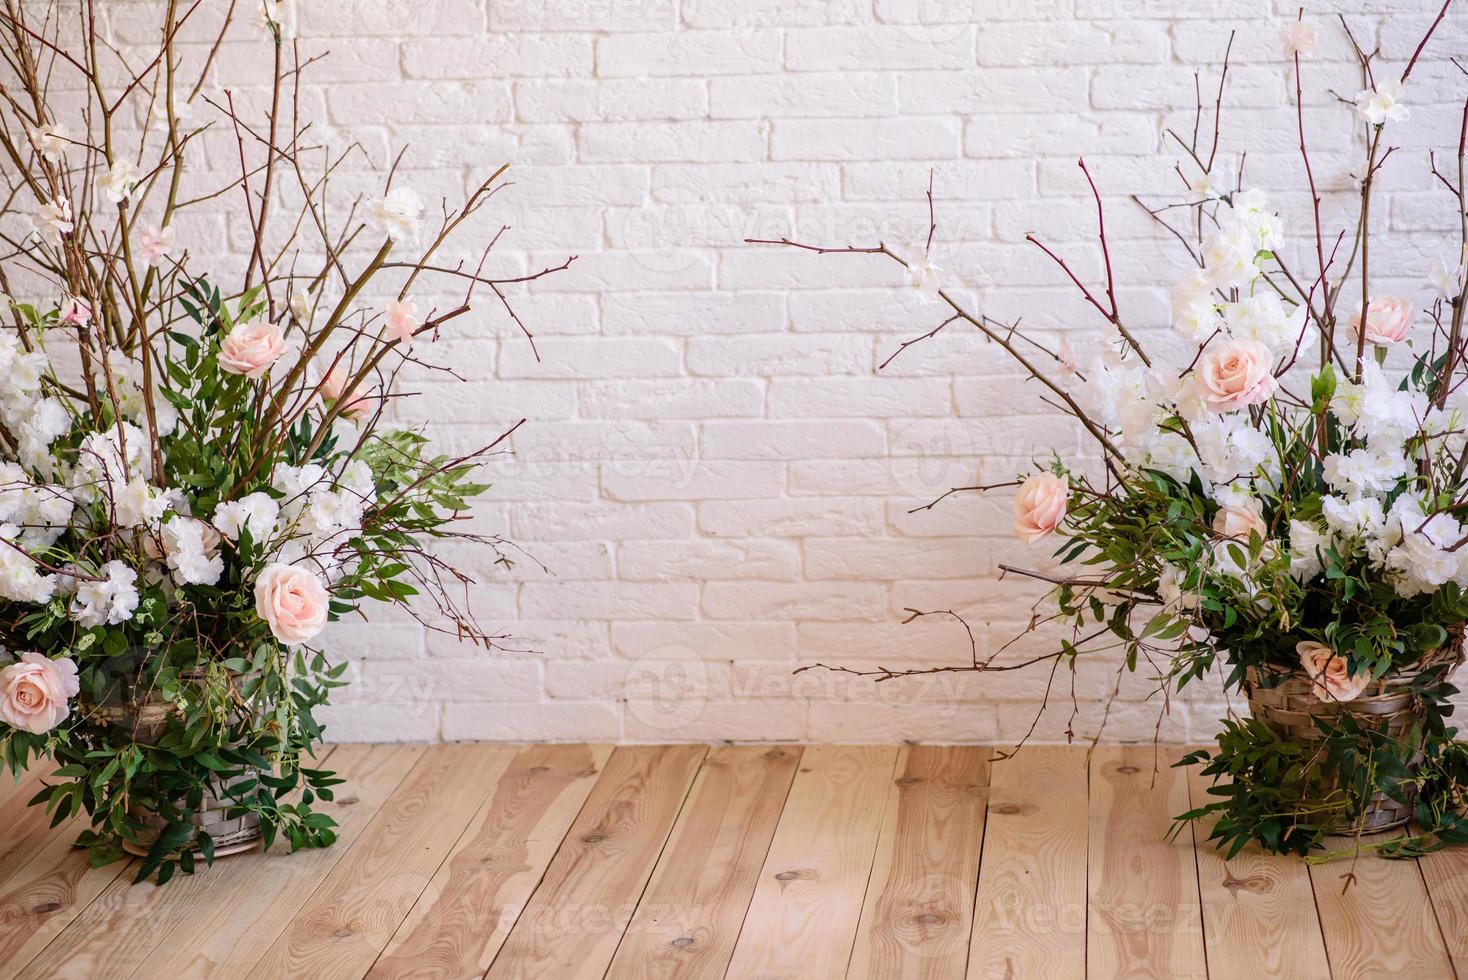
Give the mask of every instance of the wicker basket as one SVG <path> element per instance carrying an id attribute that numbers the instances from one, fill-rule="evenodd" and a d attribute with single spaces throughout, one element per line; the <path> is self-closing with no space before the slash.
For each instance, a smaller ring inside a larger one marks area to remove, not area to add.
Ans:
<path id="1" fill-rule="evenodd" d="M 222 794 L 224 787 L 216 783 L 211 785 L 191 819 L 194 826 L 208 833 L 213 840 L 215 858 L 244 852 L 257 847 L 263 838 L 257 814 L 247 813 L 234 817 L 227 815 L 232 804 Z M 166 731 L 170 713 L 177 710 L 168 702 L 149 699 L 140 705 L 123 704 L 109 705 L 83 705 L 83 710 L 93 718 L 127 730 L 132 737 L 144 741 L 154 741 Z M 131 806 L 130 813 L 144 825 L 139 842 L 123 841 L 123 849 L 138 856 L 146 856 L 153 842 L 167 824 L 157 814 L 138 806 Z"/>
<path id="2" fill-rule="evenodd" d="M 1422 718 L 1421 708 L 1410 687 L 1426 670 L 1447 667 L 1444 676 L 1450 675 L 1464 660 L 1464 630 L 1462 624 L 1452 630 L 1448 643 L 1426 655 L 1417 665 L 1374 681 L 1358 697 L 1348 702 L 1322 701 L 1313 692 L 1311 682 L 1303 670 L 1277 670 L 1247 668 L 1244 685 L 1253 718 L 1263 721 L 1284 741 L 1305 746 L 1315 745 L 1324 737 L 1314 719 L 1350 715 L 1360 724 L 1380 730 L 1395 738 L 1405 737 Z M 1414 804 L 1410 793 L 1405 803 L 1394 800 L 1382 792 L 1374 795 L 1361 817 L 1346 833 L 1371 833 L 1399 828 L 1410 820 Z"/>

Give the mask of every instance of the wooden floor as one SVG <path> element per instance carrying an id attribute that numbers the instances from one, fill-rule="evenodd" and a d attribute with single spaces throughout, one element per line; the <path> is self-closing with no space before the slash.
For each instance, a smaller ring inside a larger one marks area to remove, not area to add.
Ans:
<path id="1" fill-rule="evenodd" d="M 605 746 L 343 745 L 324 760 L 347 779 L 331 809 L 343 839 L 328 851 L 239 855 L 161 888 L 132 884 L 128 864 L 92 869 L 68 846 L 79 827 L 47 828 L 43 813 L 25 808 L 39 777 L 0 790 L 0 977 L 492 977 L 574 978 L 975 977 L 1439 977 L 1468 976 L 1468 850 L 1442 852 L 1417 862 L 1359 861 L 1352 888 L 1342 891 L 1349 862 L 1319 866 L 1247 852 L 1228 863 L 1184 834 L 1175 845 L 1163 839 L 1172 817 L 1202 800 L 1203 786 L 1168 766 L 1181 749 L 1121 746 L 1080 749 L 1031 747 L 1005 762 L 983 747 Z"/>

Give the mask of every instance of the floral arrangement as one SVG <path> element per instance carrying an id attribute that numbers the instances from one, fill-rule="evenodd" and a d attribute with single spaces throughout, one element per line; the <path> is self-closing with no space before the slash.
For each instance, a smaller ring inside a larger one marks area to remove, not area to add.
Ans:
<path id="1" fill-rule="evenodd" d="M 1189 267 L 1174 291 L 1172 357 L 1149 349 L 1118 305 L 1103 200 L 1083 160 L 1079 165 L 1096 203 L 1104 287 L 1092 289 L 1070 264 L 1033 235 L 1027 239 L 1055 261 L 1105 323 L 1106 343 L 1088 364 L 1069 347 L 969 311 L 941 286 L 927 248 L 904 252 L 887 246 L 827 248 L 789 241 L 768 242 L 820 252 L 881 255 L 902 265 L 911 285 L 945 304 L 944 321 L 903 349 L 957 322 L 975 328 L 1014 358 L 1100 449 L 1097 466 L 1054 458 L 1006 483 L 950 491 L 1016 488 L 1014 531 L 1084 573 L 1017 572 L 1051 581 L 1054 607 L 1034 620 L 1067 627 L 1059 649 L 1016 665 L 985 660 L 924 670 L 854 670 L 882 681 L 932 670 L 1004 670 L 1042 664 L 1069 667 L 1107 650 L 1120 652 L 1121 670 L 1150 670 L 1162 696 L 1221 673 L 1224 689 L 1248 694 L 1256 716 L 1224 718 L 1217 748 L 1185 758 L 1216 778 L 1213 801 L 1179 818 L 1216 817 L 1212 837 L 1232 853 L 1252 840 L 1271 851 L 1308 854 L 1333 834 L 1359 833 L 1382 806 L 1409 810 L 1421 832 L 1378 845 L 1388 855 L 1407 855 L 1468 838 L 1461 793 L 1468 784 L 1468 752 L 1448 722 L 1468 603 L 1468 453 L 1460 391 L 1468 375 L 1468 338 L 1463 330 L 1468 229 L 1464 176 L 1468 106 L 1449 174 L 1432 157 L 1431 174 L 1462 229 L 1458 248 L 1429 273 L 1435 294 L 1427 306 L 1374 289 L 1372 264 L 1382 234 L 1372 213 L 1373 191 L 1392 156 L 1390 126 L 1408 117 L 1407 87 L 1419 58 L 1446 11 L 1446 3 L 1405 67 L 1390 70 L 1348 36 L 1364 79 L 1353 109 L 1363 148 L 1352 212 L 1343 228 L 1327 228 L 1311 162 L 1301 79 L 1316 33 L 1302 18 L 1284 32 L 1286 55 L 1293 63 L 1302 177 L 1308 186 L 1314 235 L 1295 252 L 1267 195 L 1221 178 L 1216 151 L 1229 62 L 1225 56 L 1209 147 L 1204 124 L 1190 138 L 1170 133 L 1183 155 L 1177 199 L 1148 211 L 1185 249 Z M 1268 704 L 1291 684 L 1293 731 L 1272 722 Z"/>
<path id="2" fill-rule="evenodd" d="M 378 602 L 401 606 L 432 628 L 490 648 L 497 638 L 478 626 L 467 602 L 469 578 L 433 553 L 436 539 L 481 543 L 511 563 L 503 539 L 460 529 L 471 500 L 485 490 L 475 470 L 500 441 L 453 459 L 432 453 L 423 433 L 386 424 L 403 368 L 437 369 L 426 359 L 442 326 L 469 312 L 480 289 L 518 325 L 506 288 L 557 270 L 497 279 L 483 271 L 501 228 L 467 262 L 439 256 L 505 183 L 503 167 L 430 225 L 421 199 L 390 170 L 381 193 L 343 200 L 332 184 L 354 152 L 317 144 L 295 108 L 309 58 L 291 35 L 287 3 L 266 2 L 254 27 L 269 71 L 259 112 L 206 85 L 231 16 L 200 32 L 205 6 L 161 3 L 157 46 L 137 72 L 100 34 L 89 3 L 67 8 L 2 0 L 0 42 L 15 77 L 0 84 L 0 143 L 8 192 L 0 209 L 0 316 L 0 759 L 17 774 L 39 758 L 57 764 L 38 797 L 60 821 L 85 811 L 92 827 L 79 838 L 96 863 L 142 853 L 137 877 L 164 880 L 215 856 L 208 812 L 257 826 L 266 844 L 281 835 L 295 848 L 330 845 L 335 824 L 312 807 L 338 780 L 309 761 L 323 731 L 314 714 L 342 683 L 346 664 L 319 649 L 329 624 Z M 227 197 L 250 232 L 243 268 L 189 230 L 210 226 L 187 215 Z M 215 187 L 193 170 L 208 139 L 237 155 L 237 169 Z M 418 300 L 434 278 L 465 292 L 460 304 L 441 310 Z"/>

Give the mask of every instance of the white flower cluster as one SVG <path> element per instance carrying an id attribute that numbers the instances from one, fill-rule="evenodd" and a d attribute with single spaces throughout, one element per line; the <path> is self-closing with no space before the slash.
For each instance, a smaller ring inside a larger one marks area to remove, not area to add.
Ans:
<path id="1" fill-rule="evenodd" d="M 280 503 L 279 527 L 288 538 L 279 550 L 277 560 L 289 564 L 309 559 L 329 579 L 334 579 L 347 570 L 347 560 L 341 554 L 341 548 L 360 526 L 366 509 L 375 498 L 375 488 L 370 468 L 360 460 L 349 463 L 334 486 L 329 474 L 319 465 L 311 464 L 300 467 L 281 467 L 272 485 L 284 495 Z"/>
<path id="2" fill-rule="evenodd" d="M 370 467 L 363 461 L 348 462 L 338 476 L 317 464 L 277 467 L 270 492 L 256 492 L 217 505 L 212 515 L 195 515 L 190 497 L 182 489 L 163 489 L 153 482 L 155 462 L 149 425 L 163 438 L 175 432 L 180 415 L 167 399 L 154 398 L 154 419 L 150 420 L 136 365 L 115 365 L 111 377 L 98 378 L 96 386 L 118 410 L 121 420 L 107 428 L 89 432 L 63 401 L 46 393 L 59 390 L 47 354 L 21 348 L 14 333 L 0 332 L 0 422 L 15 438 L 17 449 L 0 460 L 0 600 L 40 604 L 63 596 L 69 616 L 84 627 L 116 626 L 132 620 L 142 600 L 140 588 L 161 584 L 166 597 L 182 586 L 218 586 L 226 569 L 223 542 L 237 543 L 248 533 L 254 568 L 312 566 L 298 573 L 318 581 L 318 589 L 348 571 L 355 552 L 344 545 L 357 533 L 377 494 Z M 67 551 L 66 533 L 75 530 L 82 541 L 112 539 L 131 549 L 126 560 L 110 560 L 96 570 L 82 562 L 46 558 Z M 77 324 L 91 318 L 85 304 L 72 304 L 70 314 Z M 273 631 L 284 613 L 273 612 Z"/>

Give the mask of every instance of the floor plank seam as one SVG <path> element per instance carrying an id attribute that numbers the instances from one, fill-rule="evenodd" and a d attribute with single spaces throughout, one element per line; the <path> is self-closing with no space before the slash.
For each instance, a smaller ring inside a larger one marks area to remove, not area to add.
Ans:
<path id="1" fill-rule="evenodd" d="M 566 832 L 542 868 L 534 886 L 529 890 L 517 914 L 515 923 L 510 926 L 500 946 L 481 974 L 481 978 L 487 977 L 502 953 L 525 911 L 544 882 L 546 876 L 565 846 L 571 832 L 591 801 L 595 791 L 594 785 L 582 802 L 576 813 L 568 823 Z M 611 763 L 618 748 L 614 748 L 596 774 L 598 782 Z"/>
<path id="2" fill-rule="evenodd" d="M 492 782 L 488 786 L 478 809 L 472 814 L 459 834 L 445 851 L 443 858 L 425 878 L 423 888 L 408 907 L 403 917 L 388 935 L 386 940 L 362 975 L 364 978 L 370 975 L 391 945 L 397 928 L 409 920 L 439 871 L 454 855 L 459 844 L 475 826 L 478 818 L 488 804 L 497 784 Z M 512 771 L 515 762 L 528 746 L 514 746 L 517 750 L 502 775 Z"/>
<path id="3" fill-rule="evenodd" d="M 804 746 L 795 746 L 802 751 L 792 772 L 792 777 L 786 788 L 779 815 L 774 822 L 774 827 L 758 866 L 763 870 L 775 841 L 778 830 L 784 818 L 795 782 L 798 778 L 801 766 L 804 760 Z M 729 980 L 728 973 L 732 966 L 734 951 L 737 947 L 748 919 L 749 912 L 753 904 L 758 888 L 758 879 L 756 879 L 755 887 L 750 890 L 749 898 L 740 921 L 740 928 L 736 933 L 730 948 L 730 957 L 724 966 L 723 977 Z"/>
<path id="4" fill-rule="evenodd" d="M 363 827 L 362 832 L 355 836 L 342 853 L 331 862 L 311 891 L 293 913 L 268 940 L 259 942 L 261 951 L 244 975 L 254 975 L 256 966 L 268 955 L 270 950 L 292 924 L 296 915 L 310 904 L 317 894 L 327 883 L 337 867 L 359 847 L 367 832 L 381 815 L 382 811 L 390 802 L 393 796 L 430 755 L 431 751 L 425 749 L 414 763 L 393 784 L 391 789 L 384 795 L 382 804 Z"/>
<path id="5" fill-rule="evenodd" d="M 880 828 L 885 821 L 888 794 L 883 794 L 883 812 L 878 821 L 879 832 L 874 839 L 871 857 L 858 909 L 864 909 L 867 895 L 870 889 L 872 876 L 874 871 L 877 851 L 881 844 Z M 844 975 L 849 976 L 854 955 L 861 936 L 861 931 L 864 924 L 859 912 L 856 929 L 851 947 L 847 955 L 847 967 Z M 899 750 L 894 760 L 892 770 L 889 776 L 889 783 L 899 777 L 898 768 L 905 758 L 904 750 Z M 899 799 L 896 804 L 900 806 Z"/>
<path id="6" fill-rule="evenodd" d="M 603 980 L 609 975 L 618 950 L 626 939 L 626 935 L 636 917 L 636 912 L 656 874 L 658 864 L 662 861 L 679 819 L 688 803 L 708 762 L 710 748 L 706 747 L 694 777 L 689 782 L 677 809 L 669 823 L 663 842 L 639 893 L 616 944 L 607 960 L 607 965 L 602 974 Z"/>

